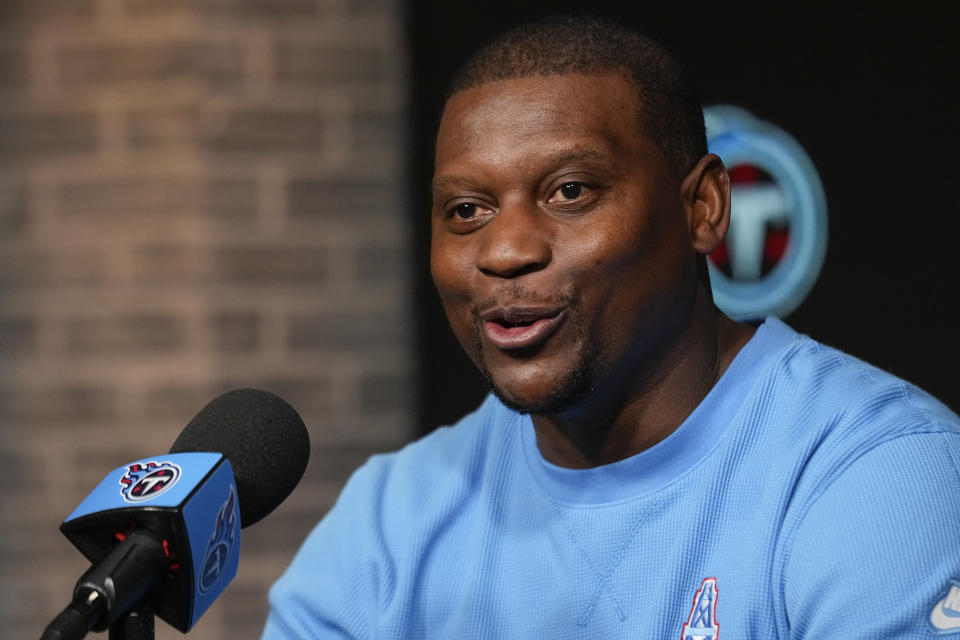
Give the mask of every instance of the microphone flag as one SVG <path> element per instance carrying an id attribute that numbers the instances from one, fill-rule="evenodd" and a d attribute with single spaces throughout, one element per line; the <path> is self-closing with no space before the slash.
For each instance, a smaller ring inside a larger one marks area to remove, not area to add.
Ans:
<path id="1" fill-rule="evenodd" d="M 167 561 L 147 599 L 153 612 L 172 626 L 184 633 L 191 628 L 236 575 L 239 563 L 241 520 L 236 484 L 230 462 L 222 453 L 205 452 L 168 453 L 129 463 L 110 472 L 61 525 L 60 529 L 75 547 L 95 565 L 108 555 L 127 534 L 144 528 L 161 538 Z"/>

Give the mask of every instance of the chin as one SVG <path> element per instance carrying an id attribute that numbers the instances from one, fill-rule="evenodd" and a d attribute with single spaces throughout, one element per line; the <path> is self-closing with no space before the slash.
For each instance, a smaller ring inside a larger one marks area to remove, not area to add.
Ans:
<path id="1" fill-rule="evenodd" d="M 576 406 L 593 391 L 595 378 L 592 368 L 585 362 L 581 362 L 579 366 L 573 368 L 564 376 L 547 384 L 542 380 L 537 381 L 537 389 L 524 389 L 522 384 L 502 384 L 495 381 L 486 369 L 482 371 L 494 395 L 507 407 L 519 413 L 537 415 L 556 415 Z"/>

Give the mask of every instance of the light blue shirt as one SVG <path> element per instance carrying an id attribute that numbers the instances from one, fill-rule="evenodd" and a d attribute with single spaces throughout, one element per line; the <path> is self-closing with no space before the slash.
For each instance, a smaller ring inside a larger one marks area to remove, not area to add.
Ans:
<path id="1" fill-rule="evenodd" d="M 510 411 L 492 397 L 453 427 L 443 428 L 393 454 L 373 457 L 352 476 L 334 509 L 319 523 L 273 590 L 264 640 L 322 638 L 551 638 L 845 639 L 931 638 L 960 629 L 960 419 L 936 400 L 901 380 L 799 334 L 772 317 L 765 322 L 698 407 L 676 431 L 649 450 L 612 464 L 582 471 L 555 467 L 540 456 L 530 418 Z"/>

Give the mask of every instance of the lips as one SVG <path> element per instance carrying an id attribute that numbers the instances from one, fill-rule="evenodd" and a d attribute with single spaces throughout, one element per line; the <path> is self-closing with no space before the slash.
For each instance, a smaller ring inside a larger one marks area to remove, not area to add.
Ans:
<path id="1" fill-rule="evenodd" d="M 535 347 L 545 342 L 561 325 L 565 316 L 563 307 L 529 307 L 511 306 L 509 307 L 495 307 L 480 314 L 484 334 L 488 342 L 498 349 L 510 351 Z"/>

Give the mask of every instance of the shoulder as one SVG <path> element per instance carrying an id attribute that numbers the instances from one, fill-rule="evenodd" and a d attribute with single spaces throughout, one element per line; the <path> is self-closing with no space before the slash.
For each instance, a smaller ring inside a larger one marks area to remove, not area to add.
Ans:
<path id="1" fill-rule="evenodd" d="M 960 419 L 949 408 L 914 385 L 857 358 L 801 335 L 784 349 L 758 385 L 757 396 L 765 418 L 778 425 L 774 448 L 790 454 L 779 460 L 795 469 L 779 534 L 780 586 L 791 638 L 849 637 L 861 633 L 878 637 L 927 637 L 931 609 L 955 578 L 960 580 L 960 547 L 948 542 L 960 527 Z"/>
<path id="2" fill-rule="evenodd" d="M 859 450 L 902 435 L 924 432 L 960 432 L 960 418 L 938 400 L 912 384 L 856 357 L 800 334 L 795 334 L 795 339 L 787 342 L 757 385 L 758 402 L 767 404 L 773 413 L 781 415 L 786 437 L 804 440 L 813 434 L 818 441 L 828 438 L 834 440 L 847 439 L 853 447 Z"/>
<path id="3" fill-rule="evenodd" d="M 960 462 L 960 418 L 938 400 L 912 384 L 846 353 L 802 336 L 792 343 L 762 382 L 758 394 L 767 405 L 765 417 L 776 424 L 772 446 L 778 452 L 788 452 L 784 460 L 792 460 L 797 468 L 786 524 L 796 523 L 827 490 L 834 495 L 858 492 L 851 487 L 865 478 L 857 470 L 872 466 L 871 459 L 884 454 L 902 457 L 900 482 L 920 486 L 925 482 L 917 464 L 959 479 L 957 467 Z M 898 496 L 898 492 L 889 492 L 875 505 L 880 508 Z M 929 446 L 938 451 L 937 457 L 924 454 Z"/>

